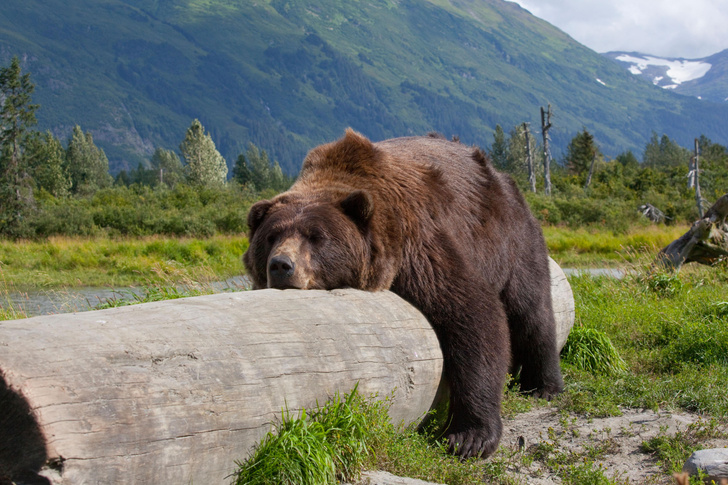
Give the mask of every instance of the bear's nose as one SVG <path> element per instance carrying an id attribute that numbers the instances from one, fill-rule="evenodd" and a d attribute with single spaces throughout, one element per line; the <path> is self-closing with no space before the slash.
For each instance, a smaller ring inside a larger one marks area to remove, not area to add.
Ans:
<path id="1" fill-rule="evenodd" d="M 270 259 L 268 270 L 269 287 L 274 288 L 281 288 L 290 287 L 290 281 L 294 273 L 295 265 L 287 255 L 278 255 Z"/>

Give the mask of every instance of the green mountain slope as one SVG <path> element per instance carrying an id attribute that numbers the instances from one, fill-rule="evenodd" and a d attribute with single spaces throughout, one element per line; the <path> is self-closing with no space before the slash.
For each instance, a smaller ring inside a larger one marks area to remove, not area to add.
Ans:
<path id="1" fill-rule="evenodd" d="M 526 120 L 538 129 L 539 107 L 551 102 L 555 111 L 553 137 L 558 152 L 582 126 L 593 132 L 604 153 L 615 154 L 628 148 L 641 152 L 653 129 L 686 144 L 701 133 L 720 143 L 728 142 L 727 107 L 681 97 L 639 81 L 610 60 L 582 46 L 551 25 L 536 18 L 513 3 L 497 0 L 313 0 L 305 2 L 293 0 L 5 0 L 0 15 L 0 63 L 18 54 L 37 85 L 34 99 L 43 106 L 38 113 L 40 125 L 65 138 L 75 122 L 91 132 L 110 157 L 112 172 L 135 166 L 158 146 L 176 149 L 193 117 L 201 120 L 230 164 L 249 141 L 269 150 L 287 171 L 296 172 L 308 147 L 339 137 L 348 125 L 375 139 L 432 131 L 460 135 L 464 142 L 486 145 L 497 122 L 507 129 Z"/>

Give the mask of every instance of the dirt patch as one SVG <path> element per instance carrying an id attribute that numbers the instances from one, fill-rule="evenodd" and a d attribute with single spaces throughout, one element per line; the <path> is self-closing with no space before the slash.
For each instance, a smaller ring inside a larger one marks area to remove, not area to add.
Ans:
<path id="1" fill-rule="evenodd" d="M 680 412 L 655 412 L 651 410 L 622 409 L 622 416 L 592 419 L 573 416 L 564 417 L 556 410 L 548 407 L 535 409 L 504 421 L 504 433 L 500 445 L 508 455 L 513 454 L 508 470 L 508 474 L 529 485 L 546 485 L 563 483 L 541 460 L 518 460 L 519 453 L 526 456 L 539 453 L 562 457 L 589 456 L 607 477 L 619 479 L 619 483 L 650 484 L 672 484 L 675 480 L 664 472 L 652 456 L 639 450 L 642 443 L 658 435 L 673 435 L 677 432 L 686 430 L 688 426 L 700 419 L 698 415 Z M 728 440 L 715 439 L 702 444 L 704 448 L 728 447 Z"/>

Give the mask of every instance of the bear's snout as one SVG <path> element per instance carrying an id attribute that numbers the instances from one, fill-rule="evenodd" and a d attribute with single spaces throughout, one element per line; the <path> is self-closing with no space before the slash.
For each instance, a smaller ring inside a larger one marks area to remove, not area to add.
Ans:
<path id="1" fill-rule="evenodd" d="M 292 281 L 295 270 L 295 265 L 288 255 L 278 255 L 271 258 L 268 265 L 268 287 L 280 289 L 289 288 L 293 287 Z"/>

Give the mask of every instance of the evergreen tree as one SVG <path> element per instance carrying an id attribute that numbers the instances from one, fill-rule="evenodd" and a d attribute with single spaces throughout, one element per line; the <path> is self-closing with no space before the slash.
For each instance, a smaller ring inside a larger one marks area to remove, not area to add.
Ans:
<path id="1" fill-rule="evenodd" d="M 594 160 L 602 156 L 600 151 L 597 146 L 593 135 L 583 128 L 570 142 L 567 148 L 566 159 L 566 167 L 571 174 L 580 175 L 588 173 Z"/>
<path id="2" fill-rule="evenodd" d="M 643 154 L 643 162 L 644 166 L 649 167 L 656 167 L 660 165 L 660 144 L 658 136 L 656 132 L 652 130 L 650 141 L 646 144 L 644 153 Z"/>
<path id="3" fill-rule="evenodd" d="M 129 174 L 126 170 L 121 170 L 117 175 L 114 181 L 114 185 L 119 186 L 129 186 L 133 183 Z"/>
<path id="4" fill-rule="evenodd" d="M 506 170 L 508 163 L 508 144 L 506 140 L 506 136 L 501 126 L 497 124 L 493 133 L 494 141 L 490 148 L 489 153 L 491 159 L 495 167 L 500 170 Z"/>
<path id="5" fill-rule="evenodd" d="M 66 153 L 60 141 L 49 131 L 42 134 L 38 133 L 30 138 L 26 146 L 26 154 L 28 158 L 29 165 L 36 188 L 45 190 L 56 197 L 64 197 L 70 194 L 71 180 L 67 171 L 66 158 Z"/>
<path id="6" fill-rule="evenodd" d="M 210 187 L 224 184 L 228 170 L 225 160 L 217 150 L 211 137 L 206 133 L 201 123 L 196 118 L 187 130 L 185 138 L 179 147 L 186 162 L 186 174 L 188 182 L 192 185 Z"/>
<path id="7" fill-rule="evenodd" d="M 686 166 L 690 163 L 691 151 L 680 146 L 666 135 L 660 137 L 653 131 L 650 141 L 646 145 L 642 163 L 647 167 L 656 168 L 661 168 Z"/>
<path id="8" fill-rule="evenodd" d="M 108 160 L 104 152 L 94 144 L 92 134 L 88 132 L 84 134 L 80 126 L 76 125 L 68 142 L 66 153 L 66 167 L 71 179 L 71 192 L 76 195 L 84 196 L 91 195 L 100 189 L 110 186 L 113 180 L 109 172 Z"/>
<path id="9" fill-rule="evenodd" d="M 278 192 L 281 192 L 286 190 L 290 187 L 291 183 L 288 178 L 284 175 L 280 166 L 278 162 L 274 161 L 272 166 L 270 170 L 270 188 Z"/>
<path id="10" fill-rule="evenodd" d="M 633 172 L 640 168 L 639 162 L 637 158 L 631 150 L 629 150 L 620 154 L 614 159 L 621 164 L 625 170 L 625 172 Z"/>
<path id="11" fill-rule="evenodd" d="M 251 181 L 255 189 L 260 191 L 271 187 L 271 167 L 269 158 L 265 150 L 260 150 L 253 143 L 249 143 L 246 153 L 246 159 L 250 171 Z"/>
<path id="12" fill-rule="evenodd" d="M 243 186 L 247 185 L 252 183 L 252 175 L 250 170 L 248 167 L 248 163 L 246 159 L 245 154 L 241 153 L 237 158 L 235 164 L 233 168 L 232 178 L 238 183 Z"/>
<path id="13" fill-rule="evenodd" d="M 21 75 L 20 60 L 14 56 L 9 67 L 0 68 L 0 97 L 2 104 L 0 111 L 0 230 L 7 232 L 21 220 L 25 211 L 34 204 L 31 179 L 28 165 L 23 149 L 30 127 L 36 124 L 35 112 L 39 106 L 31 103 L 31 94 L 35 90 L 28 73 Z"/>
<path id="14" fill-rule="evenodd" d="M 160 183 L 159 176 L 159 171 L 153 168 L 146 168 L 142 162 L 139 162 L 136 169 L 132 170 L 129 174 L 129 177 L 131 184 L 136 184 L 149 187 L 157 185 Z"/>
<path id="15" fill-rule="evenodd" d="M 184 169 L 180 160 L 176 153 L 171 150 L 167 150 L 163 148 L 157 148 L 154 153 L 151 160 L 152 169 L 154 170 L 158 180 L 166 186 L 172 188 L 178 183 L 184 181 Z"/>
<path id="16" fill-rule="evenodd" d="M 266 150 L 260 150 L 254 143 L 249 143 L 245 154 L 240 154 L 237 159 L 233 172 L 233 178 L 242 185 L 247 185 L 253 189 L 259 191 L 271 189 L 277 192 L 281 192 L 287 190 L 293 182 L 293 178 L 284 174 L 278 162 L 276 161 L 271 162 Z"/>

